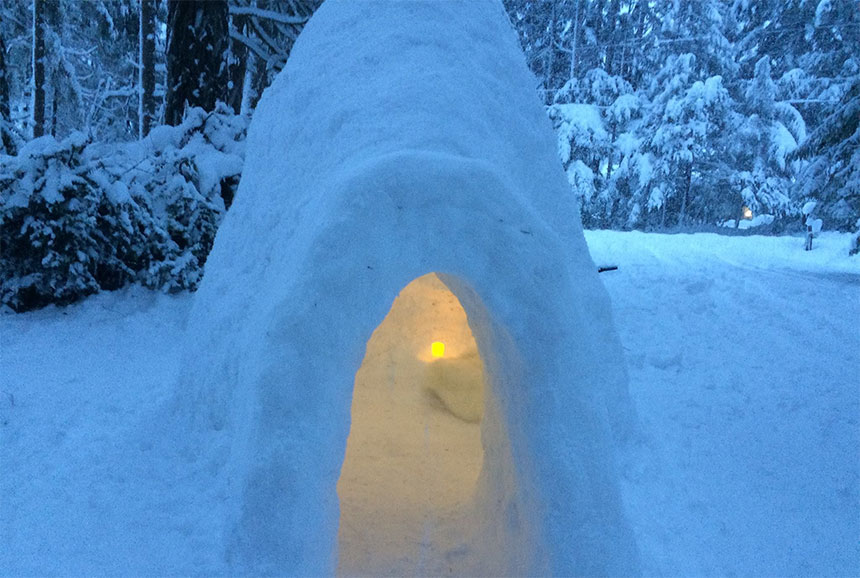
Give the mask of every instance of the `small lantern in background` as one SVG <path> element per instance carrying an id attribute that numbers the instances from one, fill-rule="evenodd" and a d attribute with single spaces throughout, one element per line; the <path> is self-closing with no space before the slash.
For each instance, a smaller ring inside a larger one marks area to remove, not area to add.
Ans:
<path id="1" fill-rule="evenodd" d="M 438 341 L 434 341 L 431 345 L 431 356 L 434 358 L 440 358 L 444 356 L 445 348 L 445 343 Z"/>
<path id="2" fill-rule="evenodd" d="M 743 206 L 742 209 L 742 218 L 746 220 L 749 220 L 753 218 L 753 214 L 751 209 L 747 206 Z"/>

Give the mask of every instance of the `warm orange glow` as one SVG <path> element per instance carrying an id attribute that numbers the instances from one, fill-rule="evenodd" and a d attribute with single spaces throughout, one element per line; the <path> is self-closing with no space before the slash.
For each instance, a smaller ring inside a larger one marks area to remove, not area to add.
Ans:
<path id="1" fill-rule="evenodd" d="M 338 532 L 338 576 L 473 576 L 483 562 L 463 542 L 473 535 L 476 522 L 474 500 L 484 460 L 481 427 L 485 403 L 483 366 L 465 311 L 458 299 L 434 273 L 420 277 L 404 287 L 367 343 L 364 359 L 356 374 L 352 397 L 350 431 L 337 489 L 340 505 L 340 520 Z"/>
<path id="2" fill-rule="evenodd" d="M 745 219 L 752 219 L 753 215 L 752 211 L 749 207 L 745 206 L 744 205 L 742 212 L 744 220 Z"/>
<path id="3" fill-rule="evenodd" d="M 431 345 L 431 353 L 432 357 L 436 358 L 440 358 L 444 356 L 445 350 L 445 343 L 438 341 L 434 341 Z"/>

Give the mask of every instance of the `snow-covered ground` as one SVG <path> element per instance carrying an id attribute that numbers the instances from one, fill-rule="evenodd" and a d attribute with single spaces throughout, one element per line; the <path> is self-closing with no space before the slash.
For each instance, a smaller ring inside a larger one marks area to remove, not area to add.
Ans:
<path id="1" fill-rule="evenodd" d="M 807 254 L 800 238 L 738 237 L 591 232 L 586 234 L 595 263 L 619 265 L 619 270 L 600 275 L 612 298 L 616 325 L 627 355 L 631 392 L 641 420 L 642 442 L 623 464 L 623 496 L 641 549 L 647 575 L 860 575 L 860 288 L 860 260 L 846 257 L 847 235 L 824 234 Z M 162 453 L 149 437 L 161 430 L 162 406 L 170 397 L 179 362 L 180 344 L 192 297 L 129 290 L 100 295 L 75 306 L 20 315 L 0 314 L 0 575 L 211 574 L 225 571 L 211 547 L 220 538 L 218 492 L 201 486 L 180 455 Z M 204 530 L 194 525 L 194 519 L 212 519 Z"/>
<path id="2" fill-rule="evenodd" d="M 618 264 L 621 269 L 601 275 L 612 298 L 616 325 L 626 352 L 632 394 L 650 450 L 637 455 L 627 473 L 625 495 L 648 574 L 697 575 L 860 575 L 860 425 L 860 261 L 846 257 L 847 236 L 824 235 L 811 253 L 802 251 L 802 238 L 724 237 L 713 235 L 648 235 L 639 233 L 587 232 L 594 261 Z"/>

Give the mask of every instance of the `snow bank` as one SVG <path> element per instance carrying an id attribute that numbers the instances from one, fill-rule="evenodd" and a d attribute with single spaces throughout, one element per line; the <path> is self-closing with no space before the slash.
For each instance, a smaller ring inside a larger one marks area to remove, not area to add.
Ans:
<path id="1" fill-rule="evenodd" d="M 235 202 L 218 233 L 191 316 L 176 410 L 192 433 L 187 453 L 224 493 L 228 509 L 223 550 L 234 573 L 316 575 L 334 572 L 339 514 L 336 487 L 349 434 L 352 387 L 368 341 L 402 288 L 418 277 L 435 271 L 465 309 L 484 365 L 486 394 L 482 430 L 484 461 L 475 497 L 474 538 L 463 545 L 482 561 L 482 574 L 629 574 L 637 572 L 638 551 L 622 512 L 614 461 L 618 446 L 634 432 L 621 351 L 613 330 L 608 300 L 590 259 L 548 121 L 533 90 L 534 84 L 501 3 L 472 0 L 456 2 L 326 2 L 306 26 L 286 67 L 260 102 L 249 132 L 245 170 Z"/>

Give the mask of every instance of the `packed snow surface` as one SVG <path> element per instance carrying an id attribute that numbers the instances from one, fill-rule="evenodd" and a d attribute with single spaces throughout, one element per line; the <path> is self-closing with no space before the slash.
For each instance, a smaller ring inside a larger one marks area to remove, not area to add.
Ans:
<path id="1" fill-rule="evenodd" d="M 490 0 L 366 2 L 332 0 L 323 4 L 303 30 L 285 67 L 261 99 L 248 132 L 246 161 L 236 199 L 219 230 L 190 316 L 175 409 L 185 422 L 173 435 L 188 437 L 185 454 L 227 502 L 223 548 L 233 574 L 327 575 L 336 569 L 340 512 L 336 490 L 350 431 L 350 408 L 355 380 L 370 337 L 402 289 L 415 279 L 434 272 L 462 304 L 476 341 L 487 382 L 480 433 L 483 455 L 476 491 L 471 492 L 471 539 L 462 552 L 446 549 L 432 565 L 453 557 L 474 559 L 473 574 L 627 574 L 637 572 L 640 558 L 623 510 L 617 467 L 620 447 L 632 441 L 635 427 L 618 338 L 612 327 L 608 298 L 589 256 L 555 144 L 556 139 L 502 3 Z"/>
<path id="2" fill-rule="evenodd" d="M 615 323 L 624 346 L 632 394 L 642 426 L 643 443 L 628 456 L 623 470 L 623 496 L 648 575 L 854 576 L 860 568 L 858 509 L 860 505 L 858 374 L 860 370 L 860 261 L 845 257 L 848 236 L 823 233 L 812 252 L 803 252 L 803 238 L 780 238 L 587 232 L 594 262 L 620 266 L 600 276 L 613 301 Z M 0 318 L 0 575 L 211 575 L 225 572 L 225 561 L 218 557 L 223 501 L 188 464 L 188 460 L 159 435 L 179 364 L 178 353 L 192 297 L 162 295 L 135 290 L 99 295 L 74 306 Z"/>
<path id="3" fill-rule="evenodd" d="M 338 487 L 340 510 L 338 575 L 348 576 L 466 575 L 480 574 L 480 560 L 475 560 L 474 551 L 466 546 L 474 529 L 475 514 L 470 506 L 478 483 L 483 460 L 480 423 L 483 411 L 483 369 L 476 344 L 461 304 L 435 274 L 415 279 L 396 298 L 389 313 L 368 342 L 364 360 L 356 375 L 352 404 L 350 433 Z M 438 340 L 446 349 L 434 357 L 431 344 Z"/>

